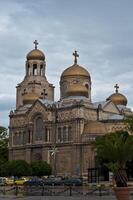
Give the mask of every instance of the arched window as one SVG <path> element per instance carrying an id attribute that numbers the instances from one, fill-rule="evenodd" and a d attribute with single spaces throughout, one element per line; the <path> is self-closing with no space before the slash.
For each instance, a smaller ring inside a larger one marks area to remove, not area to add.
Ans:
<path id="1" fill-rule="evenodd" d="M 63 142 L 67 142 L 68 140 L 68 135 L 67 128 L 65 127 L 63 127 Z"/>
<path id="2" fill-rule="evenodd" d="M 58 142 L 60 142 L 62 141 L 61 129 L 59 126 L 58 131 L 58 140 L 57 138 Z"/>
<path id="3" fill-rule="evenodd" d="M 26 134 L 27 133 L 23 132 L 23 144 L 26 144 Z"/>
<path id="4" fill-rule="evenodd" d="M 30 73 L 30 67 L 28 63 L 27 70 L 27 74 L 29 77 Z"/>
<path id="5" fill-rule="evenodd" d="M 70 127 L 68 127 L 68 141 L 72 141 L 72 128 Z"/>
<path id="6" fill-rule="evenodd" d="M 17 133 L 16 131 L 13 135 L 13 145 L 17 145 Z"/>
<path id="7" fill-rule="evenodd" d="M 45 130 L 45 137 L 44 138 L 45 142 L 49 142 L 50 140 L 50 130 L 51 129 L 47 128 Z"/>
<path id="8" fill-rule="evenodd" d="M 20 140 L 19 144 L 22 145 L 23 145 L 24 140 L 23 136 L 23 132 L 20 132 L 19 135 L 19 142 Z"/>
<path id="9" fill-rule="evenodd" d="M 89 86 L 86 82 L 85 86 L 88 90 L 89 88 Z"/>
<path id="10" fill-rule="evenodd" d="M 43 136 L 44 128 L 43 123 L 43 119 L 40 117 L 39 116 L 36 120 L 35 125 L 35 140 L 42 140 Z"/>
<path id="11" fill-rule="evenodd" d="M 20 141 L 19 138 L 20 140 L 19 135 L 20 135 L 19 132 L 17 132 L 16 137 L 16 145 L 19 145 Z"/>
<path id="12" fill-rule="evenodd" d="M 33 75 L 37 75 L 37 64 L 33 64 Z"/>
<path id="13" fill-rule="evenodd" d="M 43 65 L 41 63 L 40 68 L 40 76 L 43 76 Z"/>
<path id="14" fill-rule="evenodd" d="M 30 143 L 30 137 L 31 139 L 30 133 L 31 135 L 30 130 L 28 130 L 28 131 L 27 143 Z"/>

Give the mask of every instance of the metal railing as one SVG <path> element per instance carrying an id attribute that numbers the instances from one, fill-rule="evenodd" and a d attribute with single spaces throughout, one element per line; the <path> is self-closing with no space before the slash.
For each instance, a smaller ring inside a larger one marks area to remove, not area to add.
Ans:
<path id="1" fill-rule="evenodd" d="M 8 195 L 11 194 L 16 196 L 20 195 L 27 196 L 64 196 L 81 196 L 96 195 L 100 196 L 107 195 L 113 195 L 113 191 L 111 187 L 98 186 L 94 186 L 90 187 L 88 185 L 86 186 L 70 186 L 60 185 L 58 186 L 54 185 L 50 186 L 46 185 L 29 185 L 19 186 L 16 184 L 17 185 L 9 186 L 1 186 L 0 189 L 0 194 L 4 195 Z"/>

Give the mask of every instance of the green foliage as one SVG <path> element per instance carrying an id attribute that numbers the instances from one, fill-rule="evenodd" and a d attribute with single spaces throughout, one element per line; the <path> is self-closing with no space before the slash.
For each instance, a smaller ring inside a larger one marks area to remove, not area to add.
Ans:
<path id="1" fill-rule="evenodd" d="M 38 162 L 33 162 L 31 163 L 32 173 L 33 176 L 46 176 L 47 174 L 47 176 L 51 175 L 51 170 L 52 172 L 50 165 L 45 161 L 36 161 Z"/>
<path id="2" fill-rule="evenodd" d="M 15 176 L 19 177 L 24 176 L 30 176 L 31 174 L 31 168 L 30 166 L 26 161 L 22 160 L 12 160 L 14 161 L 9 161 L 3 164 L 1 168 L 1 173 L 5 175 L 3 176 Z"/>
<path id="3" fill-rule="evenodd" d="M 127 117 L 126 117 L 124 121 L 127 129 L 129 132 L 133 133 L 133 116 L 129 116 Z"/>
<path id="4" fill-rule="evenodd" d="M 129 135 L 128 132 L 124 131 L 116 131 L 118 132 L 111 133 L 97 138 L 94 144 L 94 146 L 96 149 L 97 156 L 100 161 L 102 160 L 104 163 L 108 168 L 110 170 L 114 173 L 116 180 L 116 184 L 120 186 L 126 186 L 127 178 L 125 171 L 126 163 L 128 161 L 132 160 L 133 158 L 133 136 Z"/>
<path id="5" fill-rule="evenodd" d="M 0 166 L 1 164 L 2 163 L 8 160 L 8 144 L 9 138 L 7 130 L 5 127 L 0 126 Z"/>
<path id="6" fill-rule="evenodd" d="M 0 140 L 2 140 L 8 138 L 8 133 L 6 128 L 1 126 L 0 127 Z"/>

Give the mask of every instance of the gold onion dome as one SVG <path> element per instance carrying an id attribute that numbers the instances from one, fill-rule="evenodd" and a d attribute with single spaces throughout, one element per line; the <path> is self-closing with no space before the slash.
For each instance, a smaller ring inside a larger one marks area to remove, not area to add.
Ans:
<path id="1" fill-rule="evenodd" d="M 34 49 L 27 54 L 27 60 L 45 60 L 45 56 L 43 52 L 41 50 L 37 49 L 38 42 L 37 41 L 37 40 L 34 41 L 35 47 L 35 49 Z"/>
<path id="2" fill-rule="evenodd" d="M 45 56 L 42 51 L 39 50 L 39 49 L 35 49 L 31 51 L 27 54 L 27 60 L 45 60 Z"/>
<path id="3" fill-rule="evenodd" d="M 118 92 L 119 85 L 118 87 L 117 83 L 114 87 L 116 88 L 116 92 L 111 95 L 106 99 L 107 101 L 110 100 L 116 105 L 125 105 L 126 107 L 127 103 L 127 98 L 122 94 Z"/>
<path id="4" fill-rule="evenodd" d="M 70 76 L 81 76 L 90 77 L 90 75 L 88 71 L 84 68 L 78 65 L 79 64 L 75 64 L 71 66 L 64 70 L 64 71 L 61 76 L 61 78 L 67 77 Z"/>
<path id="5" fill-rule="evenodd" d="M 37 94 L 33 93 L 28 93 L 30 94 L 26 94 L 23 99 L 23 103 L 26 104 L 31 104 L 39 98 Z"/>
<path id="6" fill-rule="evenodd" d="M 86 134 L 106 134 L 107 133 L 105 125 L 103 123 L 96 121 L 91 121 L 89 122 L 85 125 L 83 133 Z"/>
<path id="7" fill-rule="evenodd" d="M 78 84 L 73 84 L 71 85 L 70 85 L 66 91 L 68 97 L 69 96 L 83 96 L 88 97 L 88 88 L 87 90 L 86 86 Z"/>
<path id="8" fill-rule="evenodd" d="M 81 66 L 77 64 L 77 57 L 79 57 L 79 54 L 78 56 L 77 52 L 76 50 L 73 54 L 74 58 L 74 64 L 63 71 L 62 76 L 61 74 L 61 79 L 65 77 L 72 76 L 80 76 L 89 77 L 90 79 L 90 74 L 89 73 L 86 69 Z"/>

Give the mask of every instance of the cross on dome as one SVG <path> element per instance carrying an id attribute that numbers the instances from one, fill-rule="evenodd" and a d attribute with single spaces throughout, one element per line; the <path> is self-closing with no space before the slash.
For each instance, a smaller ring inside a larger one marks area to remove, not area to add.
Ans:
<path id="1" fill-rule="evenodd" d="M 77 64 L 77 59 L 79 56 L 79 55 L 76 50 L 75 51 L 72 55 L 74 56 L 74 64 Z"/>
<path id="2" fill-rule="evenodd" d="M 39 44 L 36 39 L 33 43 L 35 44 L 35 49 L 37 49 L 37 45 Z"/>
<path id="3" fill-rule="evenodd" d="M 117 84 L 113 87 L 116 89 L 115 92 L 118 93 L 119 85 Z"/>
<path id="4" fill-rule="evenodd" d="M 41 94 L 43 97 L 44 100 L 45 98 L 48 94 L 46 93 L 46 89 L 43 89 L 43 92 Z"/>

